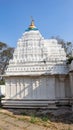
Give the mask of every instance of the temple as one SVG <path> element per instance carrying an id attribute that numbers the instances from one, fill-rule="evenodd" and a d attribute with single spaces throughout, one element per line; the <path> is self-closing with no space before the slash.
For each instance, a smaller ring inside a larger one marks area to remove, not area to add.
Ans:
<path id="1" fill-rule="evenodd" d="M 42 108 L 40 107 L 55 108 L 59 106 L 57 105 L 67 105 L 72 104 L 73 90 L 73 63 L 70 65 L 72 65 L 70 68 L 67 64 L 67 59 L 65 50 L 61 44 L 60 45 L 56 39 L 44 39 L 41 34 L 37 27 L 35 26 L 34 21 L 35 20 L 32 20 L 30 25 L 29 25 L 28 29 L 26 29 L 21 38 L 21 39 L 18 40 L 16 49 L 15 50 L 13 54 L 13 58 L 9 61 L 9 65 L 8 65 L 4 75 L 5 79 L 5 97 L 2 102 L 5 107 L 18 108 Z"/>

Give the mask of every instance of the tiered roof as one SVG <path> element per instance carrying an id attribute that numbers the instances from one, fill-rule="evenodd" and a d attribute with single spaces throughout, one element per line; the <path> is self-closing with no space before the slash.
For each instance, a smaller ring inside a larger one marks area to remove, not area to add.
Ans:
<path id="1" fill-rule="evenodd" d="M 43 75 L 50 74 L 66 74 L 68 73 L 68 69 L 66 63 L 66 54 L 64 49 L 61 44 L 59 44 L 57 40 L 53 39 L 44 39 L 39 31 L 35 26 L 34 21 L 32 20 L 30 25 L 26 31 L 24 33 L 21 38 L 21 39 L 18 40 L 16 49 L 15 50 L 13 55 L 13 59 L 10 60 L 8 67 L 5 73 L 7 74 L 5 75 L 40 75 L 45 74 Z"/>

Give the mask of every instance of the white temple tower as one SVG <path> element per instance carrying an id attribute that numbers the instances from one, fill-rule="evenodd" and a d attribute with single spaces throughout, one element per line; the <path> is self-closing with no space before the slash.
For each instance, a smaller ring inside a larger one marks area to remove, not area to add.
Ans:
<path id="1" fill-rule="evenodd" d="M 18 41 L 17 44 L 17 46 L 14 52 L 13 57 L 14 58 L 9 61 L 9 64 L 5 72 L 5 77 L 6 87 L 5 94 L 5 98 L 3 101 L 4 105 L 10 107 L 24 108 L 29 107 L 55 107 L 56 102 L 58 101 L 61 103 L 65 102 L 66 104 L 71 95 L 70 83 L 69 76 L 69 71 L 68 67 L 66 63 L 66 54 L 64 49 L 61 44 L 59 44 L 57 40 L 53 39 L 44 39 L 37 28 L 35 27 L 34 22 L 32 19 L 30 26 L 29 27 Z"/>

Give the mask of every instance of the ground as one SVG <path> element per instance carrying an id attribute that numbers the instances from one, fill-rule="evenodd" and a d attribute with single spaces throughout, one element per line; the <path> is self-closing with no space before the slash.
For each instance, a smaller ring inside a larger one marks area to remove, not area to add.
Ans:
<path id="1" fill-rule="evenodd" d="M 0 109 L 0 130 L 73 130 L 73 112 L 69 110 L 69 111 L 64 108 L 64 109 L 59 110 L 55 112 L 53 111 L 52 113 L 47 111 L 42 111 L 41 113 L 41 109 L 39 112 L 39 109 L 36 115 L 35 115 L 33 111 L 33 114 L 29 115 L 31 114 L 26 114 L 26 112 L 21 112 L 21 115 L 18 110 L 16 110 L 13 112 L 12 110 Z M 54 112 L 54 116 L 53 114 Z M 45 114 L 46 113 L 48 114 Z"/>

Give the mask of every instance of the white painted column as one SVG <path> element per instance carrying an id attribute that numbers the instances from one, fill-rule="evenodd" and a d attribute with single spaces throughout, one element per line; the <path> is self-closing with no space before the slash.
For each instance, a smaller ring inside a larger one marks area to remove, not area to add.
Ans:
<path id="1" fill-rule="evenodd" d="M 27 86 L 28 96 L 27 94 L 28 99 L 32 99 L 32 95 L 33 97 L 32 92 L 32 88 L 33 90 L 32 86 L 32 82 L 31 78 L 28 77 L 27 80 L 27 84 L 28 88 Z"/>
<path id="2" fill-rule="evenodd" d="M 33 90 L 33 99 L 36 99 L 36 88 L 35 79 L 34 79 L 32 84 Z"/>
<path id="3" fill-rule="evenodd" d="M 70 76 L 70 82 L 71 92 L 71 96 L 73 100 L 73 72 L 69 74 Z M 72 104 L 72 112 L 73 110 L 73 102 Z"/>
<path id="4" fill-rule="evenodd" d="M 20 99 L 20 81 L 18 77 L 16 81 L 17 90 L 16 95 L 17 99 Z"/>
<path id="5" fill-rule="evenodd" d="M 24 95 L 24 88 L 23 83 L 24 85 L 23 80 L 23 76 L 20 80 L 21 92 L 20 91 L 21 95 L 21 99 L 23 99 Z"/>
<path id="6" fill-rule="evenodd" d="M 6 79 L 5 82 L 6 82 L 5 87 L 5 98 L 7 99 L 11 98 L 11 84 L 10 79 Z"/>
<path id="7" fill-rule="evenodd" d="M 38 78 L 36 79 L 36 83 L 37 95 L 37 99 L 41 99 L 40 92 L 41 91 L 40 88 L 40 78 Z"/>
<path id="8" fill-rule="evenodd" d="M 73 99 L 73 72 L 71 73 L 69 73 L 70 78 L 70 82 L 71 92 L 71 96 Z"/>
<path id="9" fill-rule="evenodd" d="M 60 85 L 60 98 L 65 98 L 65 84 L 64 79 L 65 81 L 65 76 L 61 75 L 63 76 L 60 75 L 59 77 Z"/>
<path id="10" fill-rule="evenodd" d="M 14 99 L 15 99 L 16 95 L 16 85 L 15 80 L 12 76 L 11 81 L 11 85 L 10 83 L 11 87 L 11 98 Z"/>
<path id="11" fill-rule="evenodd" d="M 39 84 L 40 90 L 40 96 L 39 94 L 40 99 L 45 99 L 45 95 L 44 86 L 46 90 L 44 78 L 42 77 L 41 76 Z"/>
<path id="12" fill-rule="evenodd" d="M 27 99 L 29 99 L 29 95 L 28 91 L 29 85 L 28 78 L 26 78 L 25 83 L 25 94 L 24 98 Z"/>
<path id="13" fill-rule="evenodd" d="M 55 76 L 55 96 L 58 100 L 60 97 L 60 85 L 58 76 Z"/>
<path id="14" fill-rule="evenodd" d="M 47 79 L 47 93 L 48 99 L 55 99 L 55 77 L 53 76 L 49 77 Z"/>

